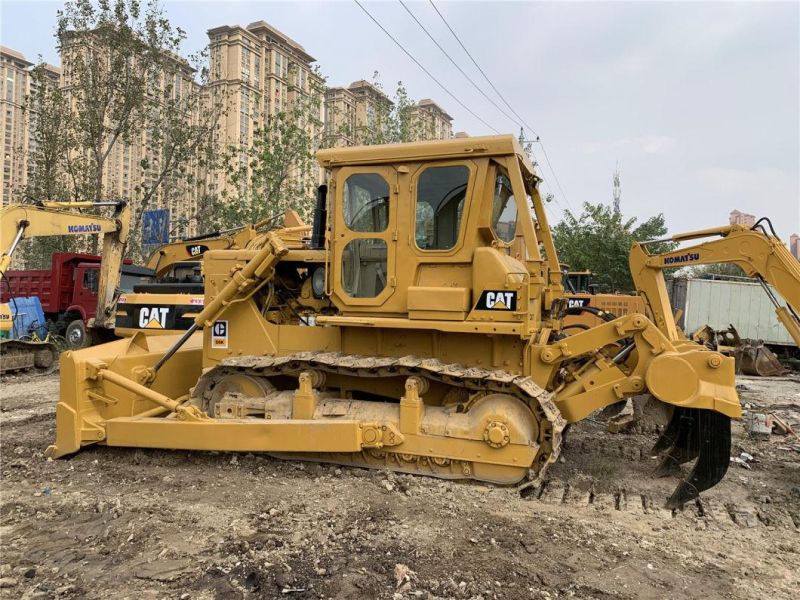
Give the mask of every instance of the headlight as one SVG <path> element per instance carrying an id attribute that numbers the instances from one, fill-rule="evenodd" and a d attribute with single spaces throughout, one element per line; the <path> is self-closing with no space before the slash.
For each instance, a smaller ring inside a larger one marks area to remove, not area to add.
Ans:
<path id="1" fill-rule="evenodd" d="M 314 270 L 312 277 L 312 292 L 315 298 L 322 298 L 325 294 L 325 268 L 321 266 Z"/>

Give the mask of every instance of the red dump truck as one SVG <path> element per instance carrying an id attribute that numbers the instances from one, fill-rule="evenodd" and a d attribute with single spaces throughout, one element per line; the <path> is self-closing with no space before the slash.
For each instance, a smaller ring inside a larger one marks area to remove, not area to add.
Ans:
<path id="1" fill-rule="evenodd" d="M 94 318 L 98 300 L 97 293 L 100 278 L 101 256 L 87 254 L 61 252 L 53 254 L 51 268 L 43 270 L 10 270 L 5 273 L 5 280 L 0 287 L 0 303 L 9 302 L 11 298 L 39 297 L 50 330 L 65 337 L 70 348 L 82 348 L 91 344 L 88 326 L 89 319 Z M 132 291 L 134 284 L 152 282 L 152 271 L 142 267 L 133 266 L 131 260 L 126 258 L 121 269 L 120 291 Z"/>

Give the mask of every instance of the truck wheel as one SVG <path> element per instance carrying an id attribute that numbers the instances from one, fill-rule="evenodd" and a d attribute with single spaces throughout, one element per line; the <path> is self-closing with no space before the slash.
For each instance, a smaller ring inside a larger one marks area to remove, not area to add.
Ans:
<path id="1" fill-rule="evenodd" d="M 89 333 L 83 320 L 77 319 L 71 322 L 70 322 L 66 329 L 65 336 L 67 341 L 67 345 L 69 349 L 75 350 L 87 347 L 91 345 L 91 338 Z"/>

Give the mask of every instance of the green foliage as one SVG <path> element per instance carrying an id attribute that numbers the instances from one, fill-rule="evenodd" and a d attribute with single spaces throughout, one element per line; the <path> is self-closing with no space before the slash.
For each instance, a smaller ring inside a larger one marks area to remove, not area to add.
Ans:
<path id="1" fill-rule="evenodd" d="M 64 71 L 64 89 L 54 85 L 41 87 L 26 102 L 32 118 L 32 136 L 36 141 L 32 157 L 33 172 L 27 194 L 39 198 L 90 200 L 128 199 L 134 209 L 127 253 L 141 256 L 141 221 L 144 210 L 155 207 L 174 208 L 203 183 L 195 175 L 199 168 L 207 172 L 214 168 L 211 151 L 213 135 L 225 102 L 205 103 L 200 85 L 206 80 L 205 51 L 185 61 L 178 54 L 186 33 L 172 26 L 156 0 L 145 3 L 135 0 L 70 0 L 58 14 L 56 37 Z M 140 160 L 131 163 L 125 175 L 132 184 L 120 199 L 116 186 L 110 188 L 107 175 L 111 161 L 134 146 L 144 148 Z M 45 78 L 43 65 L 39 65 L 36 77 Z M 97 251 L 97 239 L 92 238 L 90 251 Z"/>
<path id="2" fill-rule="evenodd" d="M 266 115 L 263 124 L 254 131 L 252 142 L 230 147 L 224 157 L 224 167 L 233 192 L 223 192 L 220 198 L 212 201 L 210 222 L 206 221 L 206 228 L 229 228 L 257 222 L 265 218 L 279 216 L 288 208 L 294 209 L 305 219 L 309 218 L 313 208 L 319 168 L 314 154 L 320 144 L 322 127 L 321 108 L 324 90 L 320 83 L 309 83 L 309 90 L 302 90 L 293 85 L 289 89 L 288 100 L 283 103 L 280 111 Z M 255 106 L 261 105 L 260 98 L 256 98 Z"/>
<path id="3" fill-rule="evenodd" d="M 570 270 L 589 270 L 595 274 L 594 281 L 608 287 L 609 291 L 631 292 L 634 287 L 629 271 L 628 258 L 630 249 L 634 241 L 644 241 L 664 237 L 667 231 L 663 214 L 658 214 L 637 225 L 636 218 L 625 219 L 621 213 L 614 210 L 611 206 L 600 203 L 594 204 L 586 202 L 583 206 L 582 214 L 577 218 L 571 211 L 565 211 L 564 218 L 553 228 L 554 240 L 560 261 L 569 265 Z M 661 243 L 649 247 L 652 252 L 662 252 L 672 249 L 676 245 L 669 243 Z"/>

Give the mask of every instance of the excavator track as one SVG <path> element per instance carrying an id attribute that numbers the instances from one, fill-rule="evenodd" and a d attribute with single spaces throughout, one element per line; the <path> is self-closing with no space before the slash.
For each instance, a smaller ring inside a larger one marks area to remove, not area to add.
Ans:
<path id="1" fill-rule="evenodd" d="M 392 379 L 418 377 L 450 387 L 447 397 L 476 398 L 490 394 L 502 394 L 519 400 L 527 406 L 538 425 L 537 451 L 533 460 L 518 480 L 524 487 L 540 484 L 549 465 L 556 461 L 560 453 L 562 433 L 566 423 L 555 405 L 552 394 L 541 388 L 529 377 L 503 371 L 443 363 L 439 360 L 414 356 L 394 357 L 374 357 L 334 353 L 303 352 L 284 356 L 272 357 L 244 356 L 224 360 L 201 377 L 193 393 L 193 402 L 213 414 L 214 388 L 228 377 L 242 376 L 269 381 L 279 377 L 295 378 L 303 371 L 315 371 L 335 375 L 350 382 L 349 390 L 359 390 L 358 383 L 379 378 Z M 279 457 L 389 470 L 452 479 L 469 479 L 485 481 L 472 461 L 437 455 L 408 454 L 390 447 L 366 449 L 359 453 L 281 453 Z M 462 410 L 468 411 L 471 405 L 469 401 L 462 403 Z M 485 454 L 487 464 L 491 464 L 491 451 Z"/>
<path id="2" fill-rule="evenodd" d="M 53 372 L 58 365 L 58 350 L 52 342 L 32 342 L 17 340 L 1 340 L 0 345 L 0 374 L 4 375 L 13 373 L 30 372 L 39 375 L 45 375 Z"/>

